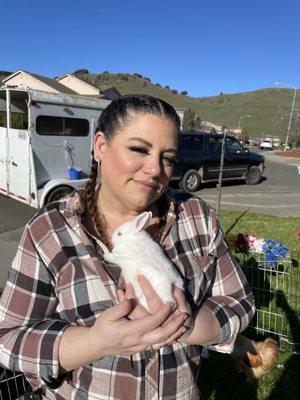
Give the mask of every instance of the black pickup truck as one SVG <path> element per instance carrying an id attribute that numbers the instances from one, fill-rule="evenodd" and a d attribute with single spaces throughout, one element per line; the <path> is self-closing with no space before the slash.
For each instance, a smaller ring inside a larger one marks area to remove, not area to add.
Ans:
<path id="1" fill-rule="evenodd" d="M 172 181 L 179 181 L 179 185 L 181 189 L 187 192 L 192 192 L 196 191 L 201 183 L 213 182 L 217 182 L 219 178 L 223 135 L 221 134 L 206 133 L 193 131 L 191 132 L 180 132 L 178 156 L 177 154 L 178 161 L 175 165 Z M 253 185 L 260 182 L 264 168 L 264 156 L 250 151 L 242 146 L 237 139 L 231 136 L 226 136 L 225 147 L 225 151 L 222 181 L 237 180 L 245 180 L 246 184 Z"/>

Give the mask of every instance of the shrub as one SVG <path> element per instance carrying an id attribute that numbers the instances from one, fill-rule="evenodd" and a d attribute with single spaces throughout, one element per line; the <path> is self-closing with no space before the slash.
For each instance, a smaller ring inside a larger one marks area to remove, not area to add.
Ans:
<path id="1" fill-rule="evenodd" d="M 74 70 L 74 74 L 89 74 L 89 70 L 87 69 L 79 69 L 75 71 Z"/>
<path id="2" fill-rule="evenodd" d="M 138 73 L 134 73 L 133 75 L 140 78 L 144 78 L 143 77 L 142 75 Z"/>
<path id="3" fill-rule="evenodd" d="M 185 90 L 180 93 L 183 95 L 187 95 L 189 93 Z"/>
<path id="4" fill-rule="evenodd" d="M 161 84 L 157 83 L 155 85 L 159 87 L 162 87 Z"/>
<path id="5" fill-rule="evenodd" d="M 174 94 L 178 94 L 178 91 L 176 89 L 172 89 L 171 92 Z"/>
<path id="6" fill-rule="evenodd" d="M 170 90 L 170 89 L 169 85 L 166 85 L 165 88 Z"/>

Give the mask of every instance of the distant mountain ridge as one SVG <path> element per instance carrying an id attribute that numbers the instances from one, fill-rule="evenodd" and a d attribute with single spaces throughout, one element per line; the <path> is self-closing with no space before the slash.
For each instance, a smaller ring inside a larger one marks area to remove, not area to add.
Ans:
<path id="1" fill-rule="evenodd" d="M 118 73 L 110 73 L 106 71 L 100 74 L 90 73 L 87 70 L 83 69 L 72 73 L 77 77 L 100 89 L 105 89 L 112 86 L 116 87 L 121 94 L 138 93 L 144 93 L 158 97 L 172 104 L 176 109 L 181 110 L 192 109 L 202 120 L 206 120 L 216 124 L 227 125 L 233 128 L 239 125 L 245 128 L 250 136 L 260 137 L 270 135 L 285 138 L 292 102 L 293 90 L 284 88 L 270 88 L 235 94 L 225 94 L 221 93 L 217 96 L 205 97 L 190 97 L 185 90 L 181 94 L 175 89 L 169 88 L 169 86 L 164 87 L 159 83 L 152 83 L 149 77 L 144 77 L 140 74 Z M 292 131 L 298 129 L 300 121 L 299 116 L 295 111 L 292 126 Z M 11 72 L 4 71 L 0 71 L 0 80 L 8 76 Z M 296 98 L 295 110 L 300 109 L 300 97 L 298 101 Z M 250 114 L 252 117 L 245 117 Z"/>

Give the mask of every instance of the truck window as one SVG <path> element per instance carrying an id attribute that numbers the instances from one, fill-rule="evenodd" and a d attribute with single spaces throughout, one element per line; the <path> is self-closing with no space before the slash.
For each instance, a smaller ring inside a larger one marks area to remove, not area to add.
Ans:
<path id="1" fill-rule="evenodd" d="M 221 152 L 222 143 L 221 142 L 222 138 L 221 137 L 211 136 L 213 137 L 208 137 L 208 152 L 211 154 L 220 154 Z"/>
<path id="2" fill-rule="evenodd" d="M 89 121 L 85 119 L 60 117 L 40 115 L 36 120 L 36 129 L 37 133 L 41 135 L 62 136 L 87 136 L 89 133 Z"/>
<path id="3" fill-rule="evenodd" d="M 226 149 L 228 152 L 235 153 L 240 152 L 244 152 L 244 148 L 242 146 L 237 140 L 230 138 L 226 138 Z"/>
<path id="4" fill-rule="evenodd" d="M 185 135 L 187 136 L 180 136 L 179 143 L 179 151 L 202 151 L 203 149 L 203 136 L 199 135 L 200 136 L 191 136 Z"/>

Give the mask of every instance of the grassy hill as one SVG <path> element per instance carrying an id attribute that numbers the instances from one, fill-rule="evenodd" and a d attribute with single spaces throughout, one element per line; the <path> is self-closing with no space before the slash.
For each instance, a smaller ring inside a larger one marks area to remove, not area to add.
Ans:
<path id="1" fill-rule="evenodd" d="M 243 93 L 233 94 L 222 94 L 218 96 L 206 97 L 192 97 L 179 93 L 173 88 L 163 87 L 158 83 L 153 83 L 150 79 L 139 74 L 118 73 L 114 74 L 108 72 L 99 74 L 88 73 L 87 71 L 83 70 L 73 73 L 79 78 L 101 89 L 114 86 L 119 90 L 121 94 L 138 93 L 146 93 L 163 99 L 172 104 L 176 109 L 183 110 L 190 108 L 203 120 L 207 120 L 211 122 L 232 127 L 237 127 L 240 117 L 244 115 L 251 115 L 251 118 L 243 118 L 240 125 L 247 130 L 248 134 L 252 137 L 259 137 L 267 135 L 277 135 L 283 139 L 285 138 L 294 90 L 282 88 L 272 88 Z M 300 124 L 300 120 L 295 111 L 292 127 L 292 131 L 296 129 Z M 0 85 L 2 80 L 11 73 L 4 71 L 0 71 Z M 300 94 L 298 100 L 296 98 L 295 110 L 300 109 Z"/>
<path id="2" fill-rule="evenodd" d="M 147 78 L 129 74 L 113 74 L 109 73 L 95 74 L 84 73 L 75 75 L 99 88 L 105 88 L 111 86 L 115 86 L 122 94 L 135 93 L 144 93 L 159 97 L 169 102 L 178 109 L 185 109 L 190 108 L 203 120 L 207 120 L 214 123 L 224 124 L 233 127 L 237 127 L 240 117 L 244 115 L 251 115 L 251 118 L 243 118 L 240 125 L 246 129 L 250 136 L 277 135 L 283 138 L 285 137 L 290 113 L 293 95 L 293 90 L 282 88 L 272 88 L 257 90 L 252 92 L 233 94 L 225 94 L 217 96 L 197 98 L 186 95 L 173 93 L 171 89 L 162 87 L 158 84 L 153 83 Z M 300 97 L 295 105 L 295 109 L 300 108 Z M 295 129 L 296 122 L 294 117 L 294 122 L 291 130 Z"/>

